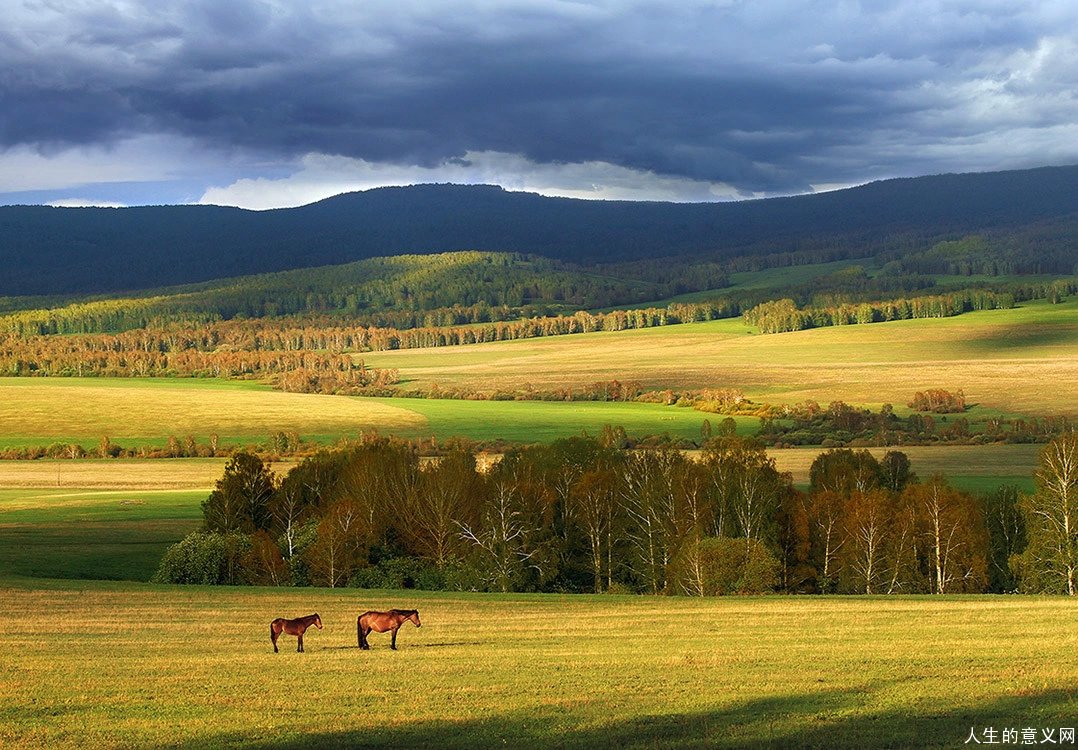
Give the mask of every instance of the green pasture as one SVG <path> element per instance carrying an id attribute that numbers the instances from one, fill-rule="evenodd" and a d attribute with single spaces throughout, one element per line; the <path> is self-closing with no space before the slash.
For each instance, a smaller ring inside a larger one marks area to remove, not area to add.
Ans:
<path id="1" fill-rule="evenodd" d="M 595 435 L 607 424 L 623 426 L 631 436 L 668 434 L 677 438 L 699 439 L 705 417 L 715 424 L 723 418 L 687 409 L 636 403 L 487 401 L 368 398 L 283 393 L 257 383 L 193 379 L 51 378 L 0 378 L 0 448 L 74 442 L 93 449 L 103 435 L 122 447 L 162 446 L 169 435 L 182 439 L 189 434 L 204 444 L 216 433 L 222 446 L 264 443 L 274 431 L 294 431 L 305 439 L 329 444 L 371 430 L 408 437 L 435 436 L 441 439 L 458 436 L 479 440 L 542 441 L 588 432 Z M 739 432 L 756 432 L 758 419 L 738 417 Z"/>
<path id="2" fill-rule="evenodd" d="M 958 747 L 974 728 L 1071 727 L 1078 708 L 1078 642 L 1074 603 L 1060 598 L 1004 597 L 770 597 L 710 599 L 573 595 L 501 595 L 347 590 L 169 587 L 127 583 L 14 581 L 0 587 L 9 617 L 0 636 L 0 745 L 17 747 L 277 748 L 281 747 L 446 748 L 506 747 L 613 748 L 871 748 Z M 423 627 L 404 626 L 394 653 L 385 635 L 372 635 L 370 652 L 356 648 L 355 617 L 365 609 L 419 608 Z M 303 655 L 286 636 L 273 654 L 267 631 L 271 618 L 319 612 L 326 628 L 308 631 Z"/>
<path id="3" fill-rule="evenodd" d="M 0 574 L 45 578 L 146 580 L 153 574 L 165 550 L 200 524 L 201 518 L 200 502 L 208 495 L 206 490 L 165 491 L 144 489 L 123 491 L 35 489 L 0 490 Z"/>
<path id="4" fill-rule="evenodd" d="M 1038 458 L 1043 446 L 1032 444 L 994 444 L 981 446 L 915 446 L 875 447 L 867 449 L 879 460 L 888 450 L 900 450 L 909 457 L 912 469 L 923 481 L 938 473 L 944 475 L 953 486 L 975 494 L 988 494 L 1002 485 L 1014 485 L 1024 492 L 1033 492 L 1033 476 L 1038 467 Z M 769 450 L 769 455 L 775 459 L 777 468 L 781 471 L 790 473 L 796 486 L 807 489 L 809 482 L 810 465 L 823 449 L 814 447 Z"/>
<path id="5" fill-rule="evenodd" d="M 734 319 L 616 332 L 603 332 L 452 347 L 367 353 L 361 356 L 369 366 L 398 368 L 406 389 L 437 385 L 478 390 L 578 387 L 605 380 L 635 380 L 651 388 L 741 388 L 750 398 L 776 403 L 796 403 L 810 398 L 824 404 L 837 399 L 860 405 L 905 405 L 916 391 L 928 388 L 962 389 L 981 414 L 1076 414 L 1078 399 L 1078 299 L 1054 305 L 1038 300 L 1013 309 L 976 312 L 954 317 L 832 327 L 771 335 L 759 334 L 739 319 Z"/>
<path id="6" fill-rule="evenodd" d="M 652 302 L 618 306 L 610 309 L 637 309 L 641 307 L 663 307 L 670 304 L 702 302 L 730 295 L 737 292 L 770 289 L 780 290 L 784 288 L 807 283 L 817 278 L 823 277 L 853 266 L 863 266 L 872 276 L 875 260 L 870 257 L 865 258 L 841 260 L 832 262 L 770 268 L 757 271 L 736 272 L 729 275 L 729 286 L 715 289 L 687 293 Z"/>
<path id="7" fill-rule="evenodd" d="M 1012 310 L 987 311 L 949 318 L 836 327 L 773 335 L 758 335 L 738 319 L 619 332 L 607 332 L 453 347 L 362 354 L 370 366 L 399 368 L 404 391 L 434 384 L 480 392 L 581 388 L 608 380 L 637 381 L 650 388 L 739 388 L 754 400 L 776 403 L 841 400 L 875 408 L 889 402 L 901 413 L 915 391 L 927 388 L 963 389 L 972 407 L 965 417 L 975 424 L 995 415 L 1074 415 L 1078 398 L 1078 299 L 1057 306 L 1037 301 Z M 374 429 L 386 434 L 533 441 L 600 430 L 604 424 L 622 425 L 631 434 L 698 438 L 703 419 L 721 419 L 686 409 L 634 403 L 479 401 L 356 398 L 279 392 L 257 382 L 171 378 L 0 378 L 0 448 L 73 442 L 94 448 L 103 435 L 124 447 L 162 446 L 169 435 L 182 439 L 190 435 L 205 444 L 214 433 L 224 445 L 258 444 L 277 431 L 292 431 L 309 440 L 330 443 Z M 756 420 L 739 419 L 739 431 L 753 432 Z"/>
<path id="8" fill-rule="evenodd" d="M 295 431 L 302 435 L 328 435 L 336 437 L 385 426 L 396 427 L 420 426 L 423 418 L 413 412 L 385 405 L 325 395 L 284 393 L 257 382 L 185 378 L 0 378 L 0 448 L 18 445 L 44 445 L 53 442 L 76 442 L 92 448 L 104 435 L 122 446 L 162 445 L 169 435 L 182 439 L 189 434 L 204 443 L 215 433 L 225 444 L 242 444 L 263 441 L 274 431 Z"/>
<path id="9" fill-rule="evenodd" d="M 672 437 L 700 440 L 702 424 L 706 418 L 715 428 L 724 416 L 704 413 L 687 408 L 678 408 L 654 404 L 609 402 L 479 401 L 432 399 L 370 399 L 399 408 L 406 408 L 426 418 L 428 427 L 424 430 L 400 431 L 404 435 L 418 437 L 434 434 L 439 437 L 463 436 L 478 440 L 500 439 L 524 442 L 544 442 L 585 432 L 596 436 L 605 425 L 622 426 L 629 435 L 639 436 L 668 434 Z M 753 417 L 736 417 L 740 434 L 752 434 L 758 430 L 759 420 Z"/>

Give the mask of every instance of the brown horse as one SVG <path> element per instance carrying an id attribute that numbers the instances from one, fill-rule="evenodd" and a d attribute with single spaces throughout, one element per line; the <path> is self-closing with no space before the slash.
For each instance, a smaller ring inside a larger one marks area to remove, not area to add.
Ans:
<path id="1" fill-rule="evenodd" d="M 396 634 L 405 621 L 411 621 L 417 628 L 421 626 L 418 610 L 404 610 L 394 609 L 387 612 L 375 611 L 366 611 L 357 618 L 357 635 L 359 648 L 366 650 L 370 648 L 367 637 L 372 631 L 381 633 L 392 631 L 391 649 L 396 650 Z"/>
<path id="2" fill-rule="evenodd" d="M 298 636 L 298 652 L 304 652 L 303 641 L 303 636 L 305 632 L 311 625 L 315 625 L 319 630 L 323 628 L 319 614 L 316 613 L 308 616 L 295 619 L 275 618 L 270 625 L 270 633 L 275 653 L 278 653 L 277 640 L 281 633 Z"/>

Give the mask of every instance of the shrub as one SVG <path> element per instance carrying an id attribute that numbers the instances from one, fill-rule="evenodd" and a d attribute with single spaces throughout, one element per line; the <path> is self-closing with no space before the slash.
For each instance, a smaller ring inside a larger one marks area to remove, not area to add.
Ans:
<path id="1" fill-rule="evenodd" d="M 420 558 L 410 557 L 394 557 L 382 560 L 378 565 L 359 569 L 348 581 L 349 587 L 368 588 L 436 590 L 447 589 L 446 569 L 441 569 L 429 562 Z"/>
<path id="2" fill-rule="evenodd" d="M 194 532 L 167 550 L 151 582 L 168 583 L 214 585 L 220 584 L 233 585 L 246 583 L 242 562 L 251 549 L 250 538 L 238 533 Z"/>

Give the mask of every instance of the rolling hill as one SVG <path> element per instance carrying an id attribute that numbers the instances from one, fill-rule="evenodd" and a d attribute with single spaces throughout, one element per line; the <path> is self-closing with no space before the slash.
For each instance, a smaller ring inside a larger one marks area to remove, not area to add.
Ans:
<path id="1" fill-rule="evenodd" d="M 217 206 L 164 206 L 117 209 L 0 206 L 0 295 L 90 294 L 150 288 L 250 274 L 341 263 L 404 253 L 431 253 L 465 249 L 518 252 L 584 263 L 604 263 L 689 255 L 714 259 L 796 252 L 827 252 L 834 258 L 924 251 L 941 240 L 984 232 L 1008 252 L 1037 250 L 1022 272 L 1072 273 L 1075 264 L 1073 241 L 1078 232 L 1078 166 L 1005 172 L 896 179 L 824 194 L 715 204 L 648 203 L 550 198 L 488 186 L 426 185 L 379 189 L 342 195 L 303 207 L 257 212 Z"/>

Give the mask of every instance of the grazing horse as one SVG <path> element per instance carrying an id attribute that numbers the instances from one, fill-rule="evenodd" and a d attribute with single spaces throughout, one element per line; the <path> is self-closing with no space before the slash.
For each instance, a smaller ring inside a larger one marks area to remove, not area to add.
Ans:
<path id="1" fill-rule="evenodd" d="M 304 652 L 303 641 L 303 636 L 305 632 L 311 625 L 315 625 L 319 630 L 323 628 L 319 614 L 316 613 L 308 616 L 295 619 L 275 618 L 270 625 L 270 634 L 275 653 L 278 653 L 277 640 L 281 633 L 298 636 L 298 652 Z"/>
<path id="2" fill-rule="evenodd" d="M 405 621 L 411 621 L 417 628 L 421 626 L 418 610 L 404 610 L 394 609 L 387 612 L 375 611 L 366 611 L 357 618 L 357 635 L 359 648 L 366 650 L 370 648 L 367 637 L 372 631 L 381 633 L 392 631 L 391 649 L 396 650 L 396 634 Z"/>

